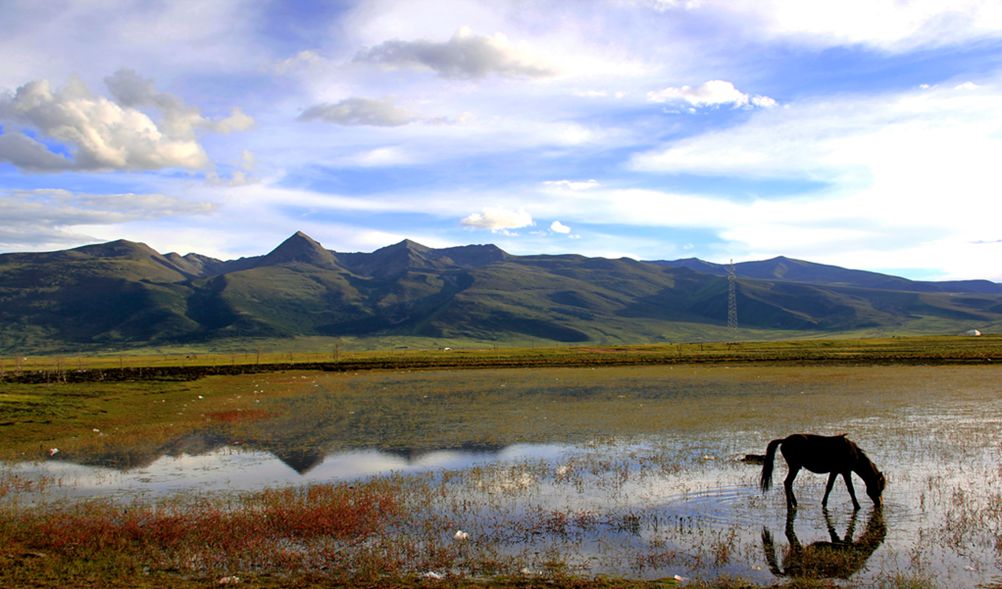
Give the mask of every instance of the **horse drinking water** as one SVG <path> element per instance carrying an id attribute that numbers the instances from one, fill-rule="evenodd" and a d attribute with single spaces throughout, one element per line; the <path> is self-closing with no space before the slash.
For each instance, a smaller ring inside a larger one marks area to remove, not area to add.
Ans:
<path id="1" fill-rule="evenodd" d="M 845 482 L 855 510 L 859 510 L 860 506 L 856 498 L 850 474 L 854 472 L 864 480 L 867 494 L 879 509 L 881 505 L 881 495 L 887 480 L 860 448 L 843 434 L 836 436 L 822 436 L 811 434 L 794 434 L 782 439 L 777 439 L 769 442 L 763 462 L 760 484 L 763 492 L 770 490 L 775 453 L 779 447 L 790 469 L 784 483 L 788 510 L 798 506 L 793 491 L 793 482 L 802 467 L 816 473 L 830 473 L 821 505 L 826 506 L 837 476 L 841 475 Z"/>

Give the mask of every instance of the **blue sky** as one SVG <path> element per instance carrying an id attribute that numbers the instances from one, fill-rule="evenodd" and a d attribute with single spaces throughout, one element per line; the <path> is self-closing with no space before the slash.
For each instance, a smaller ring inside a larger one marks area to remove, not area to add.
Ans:
<path id="1" fill-rule="evenodd" d="M 407 238 L 435 247 L 493 242 L 513 254 L 564 253 L 644 259 L 758 260 L 780 255 L 922 279 L 1002 278 L 1002 4 L 996 1 L 602 0 L 557 1 L 485 0 L 50 2 L 0 1 L 0 251 L 45 251 L 122 238 L 145 242 L 159 251 L 196 252 L 226 259 L 264 253 L 299 229 L 336 251 L 371 251 Z"/>

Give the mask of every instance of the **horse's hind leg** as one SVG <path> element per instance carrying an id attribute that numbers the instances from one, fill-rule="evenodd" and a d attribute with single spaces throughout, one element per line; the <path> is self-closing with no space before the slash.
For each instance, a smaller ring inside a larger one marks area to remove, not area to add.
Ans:
<path id="1" fill-rule="evenodd" d="M 861 508 L 859 503 L 857 500 L 851 478 L 851 471 L 842 472 L 842 476 L 845 482 L 850 496 L 853 504 L 854 510 L 858 510 Z"/>
<path id="2" fill-rule="evenodd" d="M 790 465 L 788 474 L 784 482 L 784 487 L 786 495 L 788 509 L 795 509 L 797 506 L 797 502 L 793 492 L 793 483 L 800 469 L 799 466 Z"/>
<path id="3" fill-rule="evenodd" d="M 822 507 L 827 507 L 827 504 L 830 493 L 832 490 L 839 473 L 833 471 L 829 475 L 825 491 L 822 502 Z"/>

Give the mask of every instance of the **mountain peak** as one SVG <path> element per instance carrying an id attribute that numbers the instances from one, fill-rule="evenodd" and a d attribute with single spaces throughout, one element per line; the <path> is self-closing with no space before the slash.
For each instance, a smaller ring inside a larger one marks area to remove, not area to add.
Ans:
<path id="1" fill-rule="evenodd" d="M 333 266 L 337 264 L 333 253 L 326 249 L 320 244 L 302 231 L 297 231 L 264 257 L 265 262 L 276 263 L 300 262 L 322 266 Z"/>
<path id="2" fill-rule="evenodd" d="M 440 251 L 461 266 L 474 267 L 478 267 L 487 265 L 491 263 L 504 261 L 510 257 L 507 253 L 495 245 L 491 244 L 482 244 L 478 245 L 470 245 L 447 248 Z"/>
<path id="3" fill-rule="evenodd" d="M 111 242 L 82 246 L 74 249 L 75 251 L 98 257 L 140 259 L 150 257 L 159 257 L 160 254 L 144 243 L 130 241 L 123 239 L 119 239 Z"/>
<path id="4" fill-rule="evenodd" d="M 395 250 L 402 249 L 419 253 L 425 253 L 432 249 L 410 239 L 405 239 L 400 242 L 384 248 L 386 250 Z"/>

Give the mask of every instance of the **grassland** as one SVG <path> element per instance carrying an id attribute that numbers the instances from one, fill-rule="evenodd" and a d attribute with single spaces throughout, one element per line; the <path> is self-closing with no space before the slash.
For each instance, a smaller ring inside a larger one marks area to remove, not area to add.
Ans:
<path id="1" fill-rule="evenodd" d="M 494 347 L 397 348 L 386 350 L 364 350 L 342 349 L 337 343 L 326 349 L 261 350 L 221 353 L 152 353 L 67 355 L 0 358 L 0 382 L 68 382 L 169 379 L 193 379 L 208 375 L 249 373 L 299 369 L 347 372 L 378 369 L 455 369 L 505 367 L 600 366 L 709 363 L 752 363 L 861 364 L 899 363 L 912 364 L 969 364 L 1002 362 L 1002 335 L 976 337 L 940 336 L 851 339 L 819 339 L 772 341 L 659 344 L 620 346 Z"/>

